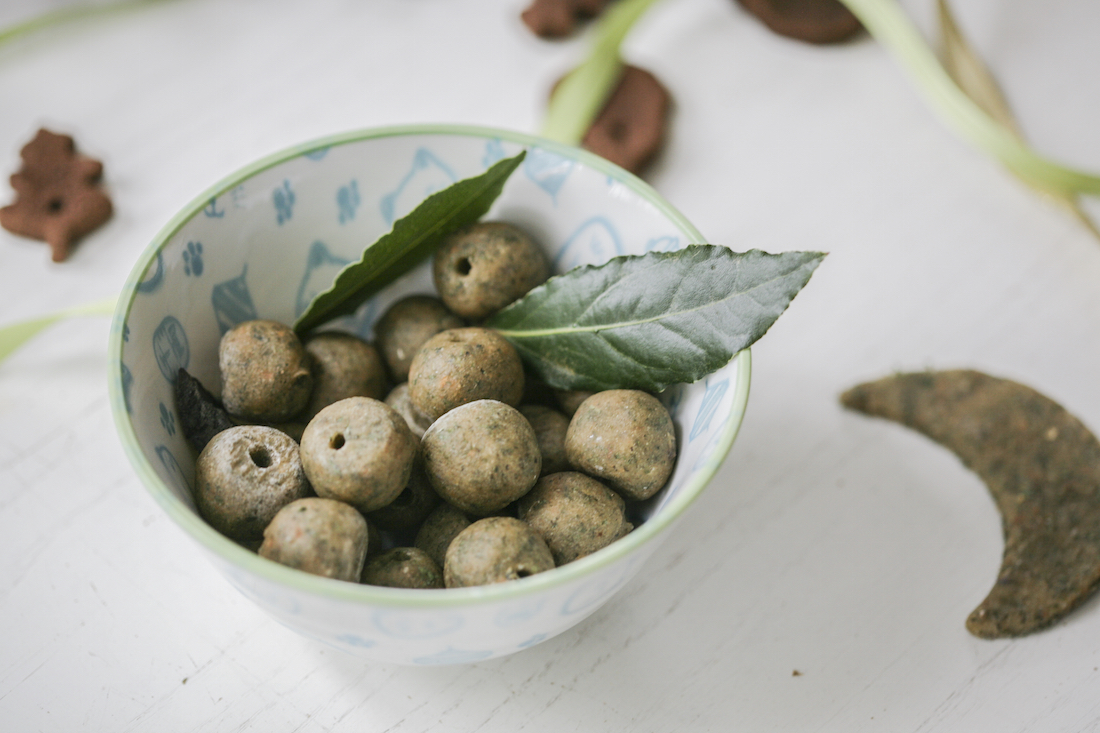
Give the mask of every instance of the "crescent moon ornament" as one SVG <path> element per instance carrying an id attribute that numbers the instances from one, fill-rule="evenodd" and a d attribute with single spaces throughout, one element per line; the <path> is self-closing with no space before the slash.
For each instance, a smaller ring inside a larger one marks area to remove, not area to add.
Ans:
<path id="1" fill-rule="evenodd" d="M 1051 625 L 1082 603 L 1100 584 L 1100 441 L 1077 419 L 1052 400 L 1026 386 L 968 369 L 901 374 L 856 386 L 840 396 L 842 405 L 855 411 L 896 421 L 920 432 L 954 452 L 962 462 L 984 480 L 1000 512 L 1005 541 L 1002 565 L 993 589 L 967 619 L 967 630 L 983 639 L 1022 636 Z"/>

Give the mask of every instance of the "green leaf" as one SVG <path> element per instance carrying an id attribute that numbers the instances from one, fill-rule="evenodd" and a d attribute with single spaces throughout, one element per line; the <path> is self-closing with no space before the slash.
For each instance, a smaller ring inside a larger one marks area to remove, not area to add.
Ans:
<path id="1" fill-rule="evenodd" d="M 447 234 L 477 221 L 486 213 L 500 194 L 507 179 L 525 157 L 527 151 L 521 151 L 518 155 L 499 161 L 482 174 L 459 181 L 425 199 L 411 213 L 395 222 L 391 231 L 365 249 L 360 260 L 349 264 L 340 271 L 329 289 L 318 294 L 295 322 L 294 328 L 300 335 L 338 316 L 351 313 L 368 298 L 431 254 Z"/>
<path id="2" fill-rule="evenodd" d="M 755 249 L 741 254 L 717 245 L 692 245 L 675 252 L 617 257 L 600 266 L 583 266 L 551 279 L 490 318 L 485 325 L 498 331 L 515 346 L 530 368 L 552 387 L 567 389 L 635 388 L 658 392 L 673 383 L 694 382 L 728 363 L 736 353 L 757 341 L 780 316 L 826 255 L 814 252 L 765 253 Z"/>

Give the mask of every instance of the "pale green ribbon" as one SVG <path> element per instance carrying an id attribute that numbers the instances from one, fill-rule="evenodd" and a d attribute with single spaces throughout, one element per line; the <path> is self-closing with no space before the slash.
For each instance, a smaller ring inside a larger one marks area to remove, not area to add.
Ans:
<path id="1" fill-rule="evenodd" d="M 113 313 L 118 297 L 111 297 L 98 301 L 84 304 L 59 311 L 52 314 L 20 322 L 0 328 L 0 361 L 2 361 L 24 343 L 46 328 L 58 321 L 67 318 L 77 316 L 90 316 L 109 315 Z"/>

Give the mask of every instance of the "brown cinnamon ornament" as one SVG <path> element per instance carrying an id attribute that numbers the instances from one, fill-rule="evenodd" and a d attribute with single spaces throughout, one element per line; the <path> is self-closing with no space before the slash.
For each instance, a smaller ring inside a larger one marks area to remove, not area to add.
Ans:
<path id="1" fill-rule="evenodd" d="M 624 65 L 619 81 L 608 100 L 582 139 L 582 147 L 636 174 L 640 174 L 663 146 L 671 105 L 671 96 L 653 74 L 636 66 Z"/>
<path id="2" fill-rule="evenodd" d="M 597 16 L 603 10 L 607 0 L 535 0 L 521 13 L 521 19 L 534 34 L 542 38 L 560 38 L 570 35 L 581 21 Z"/>
<path id="3" fill-rule="evenodd" d="M 741 6 L 757 17 L 770 29 L 779 35 L 814 44 L 826 44 L 844 42 L 862 31 L 862 25 L 853 13 L 838 0 L 737 0 Z"/>
<path id="4" fill-rule="evenodd" d="M 15 234 L 47 242 L 51 248 L 53 261 L 60 262 L 67 258 L 73 246 L 79 239 L 97 228 L 109 219 L 112 213 L 111 201 L 99 186 L 103 168 L 101 162 L 77 153 L 72 137 L 40 129 L 33 140 L 25 145 L 20 153 L 23 164 L 22 169 L 10 177 L 11 184 L 17 195 L 15 202 L 0 209 L 0 226 Z"/>

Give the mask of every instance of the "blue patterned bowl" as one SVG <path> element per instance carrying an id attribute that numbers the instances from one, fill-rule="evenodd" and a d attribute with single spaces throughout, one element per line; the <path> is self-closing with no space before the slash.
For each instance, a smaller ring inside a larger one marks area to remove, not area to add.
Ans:
<path id="1" fill-rule="evenodd" d="M 668 486 L 642 508 L 643 523 L 629 535 L 598 552 L 557 569 L 501 585 L 433 591 L 371 587 L 317 577 L 270 562 L 224 538 L 200 519 L 193 502 L 194 456 L 180 430 L 173 397 L 174 377 L 181 366 L 217 392 L 217 346 L 221 334 L 242 320 L 260 317 L 292 322 L 316 293 L 328 287 L 336 272 L 431 192 L 481 172 L 499 159 L 528 149 L 523 166 L 510 178 L 489 216 L 521 225 L 547 247 L 559 272 L 580 264 L 600 263 L 615 255 L 675 249 L 704 239 L 687 221 L 645 183 L 590 153 L 514 132 L 450 126 L 419 126 L 359 131 L 318 140 L 268 157 L 216 184 L 178 214 L 156 237 L 137 262 L 119 302 L 110 339 L 110 396 L 120 439 L 141 480 L 164 510 L 201 547 L 235 587 L 285 625 L 305 635 L 372 660 L 421 665 L 471 662 L 516 652 L 565 631 L 596 610 L 635 575 L 680 514 L 705 487 L 728 452 L 740 426 L 749 390 L 750 358 L 747 351 L 699 383 L 671 387 L 661 396 L 675 418 L 679 442 L 678 464 Z M 394 282 L 341 325 L 370 339 L 374 320 L 395 299 L 414 292 L 433 292 L 426 264 Z"/>

